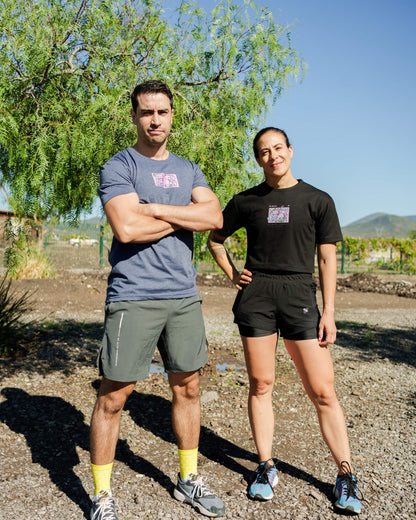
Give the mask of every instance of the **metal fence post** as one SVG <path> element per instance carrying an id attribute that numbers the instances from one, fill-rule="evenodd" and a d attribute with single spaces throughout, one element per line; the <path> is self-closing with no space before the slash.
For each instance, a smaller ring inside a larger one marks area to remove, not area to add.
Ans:
<path id="1" fill-rule="evenodd" d="M 104 240 L 104 225 L 101 224 L 100 227 L 100 242 L 99 240 L 100 246 L 100 261 L 99 263 L 100 267 L 103 267 L 103 258 Z"/>

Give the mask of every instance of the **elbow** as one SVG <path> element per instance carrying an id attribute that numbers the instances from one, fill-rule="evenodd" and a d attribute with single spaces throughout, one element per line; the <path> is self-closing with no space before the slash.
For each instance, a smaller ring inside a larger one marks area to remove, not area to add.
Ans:
<path id="1" fill-rule="evenodd" d="M 222 213 L 219 218 L 212 218 L 209 223 L 208 226 L 204 226 L 200 229 L 197 231 L 204 231 L 211 230 L 209 231 L 217 230 L 221 229 L 223 226 L 223 222 Z"/>
<path id="2" fill-rule="evenodd" d="M 217 230 L 222 228 L 223 226 L 223 215 L 221 211 L 220 212 L 216 212 L 213 216 L 210 229 L 213 230 Z"/>
<path id="3" fill-rule="evenodd" d="M 223 225 L 223 215 L 221 211 L 217 218 L 214 229 L 222 229 Z"/>
<path id="4" fill-rule="evenodd" d="M 218 200 L 216 200 L 210 204 L 210 209 L 207 213 L 207 217 L 209 214 L 209 230 L 217 230 L 222 228 L 223 226 L 223 214 Z"/>
<path id="5" fill-rule="evenodd" d="M 210 216 L 204 220 L 206 221 L 200 223 L 187 229 L 189 229 L 194 232 L 200 232 L 221 229 L 223 226 L 223 220 L 222 211 L 218 214 L 214 213 L 215 214 L 208 215 Z"/>
<path id="6" fill-rule="evenodd" d="M 123 243 L 121 244 L 126 244 L 130 242 L 131 242 L 131 240 L 126 234 L 120 233 L 115 233 L 114 235 L 118 242 Z"/>
<path id="7" fill-rule="evenodd" d="M 116 239 L 121 243 L 125 244 L 129 243 L 133 241 L 135 237 L 133 237 L 130 227 L 126 225 L 127 226 L 122 226 L 117 229 L 113 229 L 113 233 Z"/>

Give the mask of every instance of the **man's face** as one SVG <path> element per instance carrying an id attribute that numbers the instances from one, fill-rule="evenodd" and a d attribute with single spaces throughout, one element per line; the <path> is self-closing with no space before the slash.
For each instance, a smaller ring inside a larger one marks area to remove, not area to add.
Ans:
<path id="1" fill-rule="evenodd" d="M 164 93 L 148 93 L 137 96 L 138 104 L 136 112 L 131 110 L 132 120 L 137 129 L 138 141 L 149 146 L 159 146 L 165 143 L 169 135 L 172 126 L 173 110 L 171 107 L 169 98 Z"/>
<path id="2" fill-rule="evenodd" d="M 291 159 L 293 155 L 293 151 L 292 146 L 288 147 L 284 135 L 278 132 L 270 130 L 261 136 L 257 143 L 258 156 L 256 159 L 258 164 L 264 171 L 267 180 L 279 177 L 283 177 L 286 173 L 290 172 Z"/>

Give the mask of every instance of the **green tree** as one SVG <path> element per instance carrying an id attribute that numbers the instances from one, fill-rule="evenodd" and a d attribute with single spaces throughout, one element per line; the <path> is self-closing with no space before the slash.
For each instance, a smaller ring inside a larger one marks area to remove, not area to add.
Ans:
<path id="1" fill-rule="evenodd" d="M 0 168 L 9 189 L 11 206 L 20 214 L 30 214 L 40 222 L 52 218 L 77 220 L 81 212 L 90 209 L 95 198 L 100 166 L 113 154 L 134 141 L 134 128 L 130 121 L 129 91 L 139 82 L 155 77 L 168 83 L 175 95 L 175 118 L 169 148 L 198 163 L 223 202 L 238 189 L 252 182 L 252 166 L 248 163 L 253 132 L 291 79 L 302 73 L 303 66 L 296 51 L 291 47 L 289 29 L 276 23 L 268 9 L 259 10 L 251 0 L 237 7 L 231 0 L 221 0 L 208 15 L 196 3 L 183 1 L 169 18 L 161 2 L 149 0 L 82 0 L 71 2 L 64 0 L 0 0 L 1 17 L 0 38 Z"/>

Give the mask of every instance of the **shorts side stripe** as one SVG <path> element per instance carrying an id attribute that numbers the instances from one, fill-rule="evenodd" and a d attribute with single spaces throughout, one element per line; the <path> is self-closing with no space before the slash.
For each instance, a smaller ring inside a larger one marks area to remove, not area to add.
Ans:
<path id="1" fill-rule="evenodd" d="M 118 330 L 117 340 L 116 345 L 116 349 L 115 366 L 118 366 L 118 361 L 119 349 L 121 330 L 122 324 L 124 316 L 124 310 L 121 314 Z"/>

